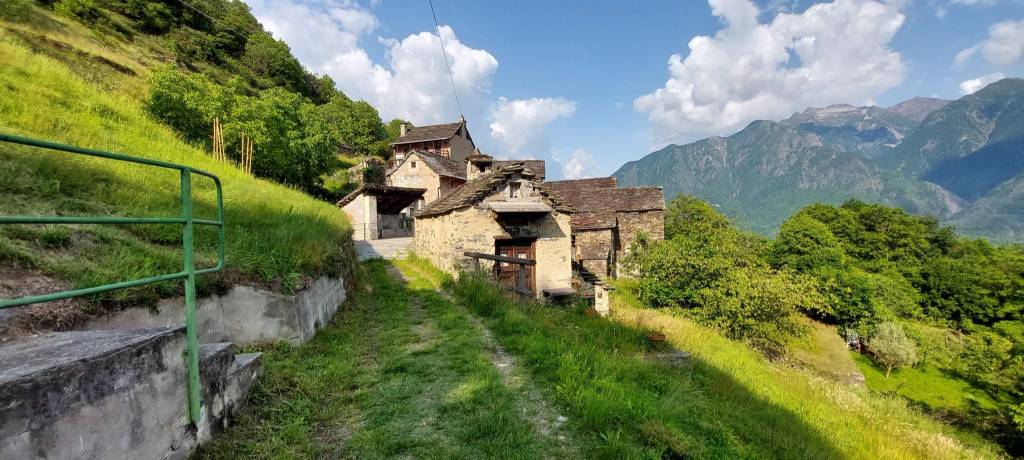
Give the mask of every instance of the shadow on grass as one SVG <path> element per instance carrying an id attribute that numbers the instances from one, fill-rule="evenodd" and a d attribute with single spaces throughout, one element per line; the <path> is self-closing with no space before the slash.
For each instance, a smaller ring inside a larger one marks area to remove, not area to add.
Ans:
<path id="1" fill-rule="evenodd" d="M 451 286 L 458 298 L 477 313 L 482 315 L 503 346 L 526 364 L 537 382 L 553 392 L 557 401 L 581 430 L 594 436 L 593 456 L 605 458 L 657 457 L 661 458 L 707 457 L 724 458 L 840 458 L 843 454 L 796 414 L 753 393 L 727 373 L 698 358 L 691 358 L 680 364 L 665 363 L 658 355 L 679 356 L 680 351 L 665 343 L 653 347 L 646 339 L 648 330 L 598 318 L 589 318 L 576 309 L 561 309 L 511 299 L 487 282 L 477 277 L 465 276 Z"/>

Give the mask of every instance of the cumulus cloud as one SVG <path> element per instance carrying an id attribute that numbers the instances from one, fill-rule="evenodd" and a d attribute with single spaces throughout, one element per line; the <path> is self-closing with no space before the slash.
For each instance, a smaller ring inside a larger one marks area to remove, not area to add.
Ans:
<path id="1" fill-rule="evenodd" d="M 989 38 L 971 47 L 958 52 L 954 60 L 957 65 L 962 65 L 979 53 L 989 62 L 998 65 L 1011 65 L 1024 59 L 1024 20 L 1018 21 L 1007 21 L 996 23 L 988 28 Z"/>
<path id="2" fill-rule="evenodd" d="M 591 154 L 583 149 L 577 149 L 570 153 L 569 159 L 562 166 L 563 179 L 580 179 L 592 177 L 590 173 L 596 166 L 596 162 Z"/>
<path id="3" fill-rule="evenodd" d="M 811 6 L 801 13 L 778 14 L 768 23 L 759 22 L 759 9 L 749 0 L 709 0 L 712 12 L 725 26 L 713 36 L 697 36 L 689 41 L 689 55 L 673 54 L 668 61 L 669 78 L 663 87 L 634 100 L 634 110 L 647 113 L 656 143 L 685 140 L 712 134 L 728 134 L 755 119 L 780 118 L 806 107 L 841 102 L 861 103 L 902 82 L 905 70 L 901 56 L 888 46 L 906 18 L 900 10 L 903 2 L 881 2 L 873 0 L 840 0 Z"/>
<path id="4" fill-rule="evenodd" d="M 294 53 L 310 70 L 331 76 L 339 88 L 351 97 L 366 100 L 378 108 L 384 118 L 401 117 L 419 125 L 453 120 L 458 111 L 436 33 L 425 31 L 400 40 L 392 38 L 376 38 L 386 49 L 386 63 L 376 63 L 360 45 L 360 40 L 372 34 L 379 26 L 377 18 L 367 9 L 351 1 L 328 0 L 312 3 L 301 0 L 246 0 L 256 16 L 274 36 L 287 42 Z M 460 41 L 451 27 L 441 26 L 440 31 L 457 90 L 464 103 L 473 103 L 484 99 L 498 66 L 498 60 L 485 50 L 470 47 Z"/>
<path id="5" fill-rule="evenodd" d="M 548 125 L 558 119 L 574 115 L 577 106 L 573 101 L 563 98 L 537 98 L 512 100 L 502 97 L 492 107 L 490 113 L 491 122 L 489 127 L 491 136 L 510 154 L 531 153 L 535 155 L 546 152 L 548 148 L 545 132 Z"/>
<path id="6" fill-rule="evenodd" d="M 979 90 L 992 83 L 1005 78 L 1005 74 L 997 72 L 980 76 L 976 78 L 963 81 L 959 85 L 960 93 L 963 95 L 971 94 Z"/>

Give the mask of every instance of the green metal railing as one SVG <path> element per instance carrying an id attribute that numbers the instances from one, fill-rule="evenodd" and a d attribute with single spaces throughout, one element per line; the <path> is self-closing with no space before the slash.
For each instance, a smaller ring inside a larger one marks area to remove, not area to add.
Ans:
<path id="1" fill-rule="evenodd" d="M 137 286 L 178 279 L 183 280 L 185 295 L 186 356 L 188 379 L 188 407 L 191 421 L 198 423 L 201 415 L 201 402 L 196 315 L 195 275 L 220 271 L 224 268 L 225 236 L 222 188 L 218 177 L 210 173 L 182 165 L 56 143 L 0 133 L 0 142 L 17 144 L 174 170 L 180 171 L 180 214 L 176 217 L 90 217 L 68 216 L 0 216 L 0 224 L 177 224 L 182 226 L 183 269 L 178 272 L 99 286 L 40 295 L 0 300 L 0 309 L 78 297 Z M 218 231 L 218 261 L 215 267 L 197 270 L 194 266 L 193 235 L 195 225 L 214 226 Z M 192 174 L 208 177 L 214 181 L 216 188 L 216 220 L 195 219 L 193 215 Z"/>

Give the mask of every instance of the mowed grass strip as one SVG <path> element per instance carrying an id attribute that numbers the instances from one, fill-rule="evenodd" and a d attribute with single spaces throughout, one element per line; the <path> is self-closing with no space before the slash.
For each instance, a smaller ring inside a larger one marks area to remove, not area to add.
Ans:
<path id="1" fill-rule="evenodd" d="M 279 346 L 264 348 L 265 375 L 258 384 L 238 424 L 201 449 L 197 457 L 205 459 L 248 458 L 553 458 L 562 457 L 560 447 L 534 432 L 529 421 L 522 418 L 516 406 L 518 395 L 502 385 L 499 373 L 488 360 L 482 340 L 464 314 L 433 291 L 429 282 L 414 277 L 408 285 L 389 276 L 387 262 L 374 261 L 363 264 L 364 287 L 359 289 L 350 305 L 310 343 L 299 347 Z"/>
<path id="2" fill-rule="evenodd" d="M 279 285 L 286 291 L 307 276 L 334 274 L 343 244 L 350 239 L 351 229 L 345 217 L 336 207 L 288 187 L 247 176 L 230 164 L 215 161 L 203 151 L 182 142 L 171 130 L 149 119 L 136 99 L 116 92 L 103 92 L 74 73 L 64 63 L 33 53 L 13 40 L 0 36 L 0 131 L 171 162 L 212 172 L 223 180 L 227 230 L 227 274 L 199 277 L 201 295 L 222 285 L 251 282 Z M 179 214 L 179 177 L 175 171 L 0 143 L 0 215 L 26 215 L 175 216 Z M 45 273 L 80 288 L 181 270 L 180 225 L 94 226 L 20 226 L 0 225 L 0 260 Z M 178 293 L 180 283 L 169 283 L 117 292 L 111 299 L 131 303 L 142 303 Z M 215 196 L 211 179 L 193 177 L 193 193 L 197 218 L 214 218 Z M 197 229 L 198 266 L 212 266 L 215 260 L 215 234 L 210 228 Z"/>
<path id="3" fill-rule="evenodd" d="M 491 283 L 475 276 L 464 276 L 450 286 L 459 302 L 481 315 L 500 343 L 530 369 L 536 383 L 553 391 L 555 401 L 586 437 L 582 441 L 587 458 L 602 458 L 996 458 L 999 454 L 995 447 L 925 417 L 899 399 L 873 395 L 863 388 L 849 387 L 785 365 L 770 363 L 750 348 L 678 316 L 641 307 L 625 282 L 613 296 L 614 315 L 610 318 L 589 318 L 578 308 L 558 308 L 512 298 Z M 655 330 L 669 337 L 664 344 L 652 345 L 645 336 Z M 688 362 L 665 360 L 681 350 L 692 354 Z"/>

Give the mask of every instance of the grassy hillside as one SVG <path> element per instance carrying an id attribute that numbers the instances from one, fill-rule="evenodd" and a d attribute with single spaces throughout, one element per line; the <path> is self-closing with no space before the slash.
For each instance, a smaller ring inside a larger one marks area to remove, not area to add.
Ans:
<path id="1" fill-rule="evenodd" d="M 710 329 L 666 311 L 641 307 L 629 283 L 620 283 L 612 298 L 613 315 L 610 319 L 588 318 L 581 311 L 513 301 L 487 283 L 465 277 L 454 286 L 456 297 L 484 319 L 504 348 L 525 363 L 540 386 L 553 392 L 556 403 L 591 443 L 587 458 L 994 458 L 999 449 L 969 433 L 960 432 L 924 416 L 898 398 L 872 394 L 862 387 L 850 386 L 816 376 L 812 372 L 768 362 L 757 352 Z M 683 365 L 668 365 L 659 357 L 678 351 L 688 352 L 692 358 Z M 652 330 L 664 333 L 668 340 L 662 345 L 650 345 L 643 337 Z"/>
<path id="2" fill-rule="evenodd" d="M 201 277 L 200 294 L 237 282 L 261 284 L 287 291 L 306 277 L 335 271 L 341 245 L 349 239 L 350 229 L 342 213 L 333 206 L 291 189 L 244 175 L 232 165 L 213 161 L 205 152 L 181 141 L 175 133 L 147 117 L 141 108 L 140 96 L 146 89 L 147 66 L 158 60 L 151 49 L 129 43 L 97 41 L 95 33 L 69 20 L 35 8 L 33 24 L 51 24 L 43 29 L 0 20 L 0 131 L 183 164 L 215 173 L 223 180 L 228 234 L 226 273 Z M 177 172 L 0 144 L 0 214 L 32 214 L 166 216 L 178 213 L 178 183 Z M 80 287 L 180 270 L 180 226 L 128 226 L 119 228 L 94 226 L 5 226 L 0 229 L 0 259 L 28 273 L 42 275 Z M 144 304 L 178 292 L 177 282 L 111 294 L 104 303 Z M 213 182 L 196 178 L 193 190 L 198 214 L 213 216 Z M 199 265 L 208 266 L 214 262 L 214 234 L 209 229 L 198 233 Z"/>

